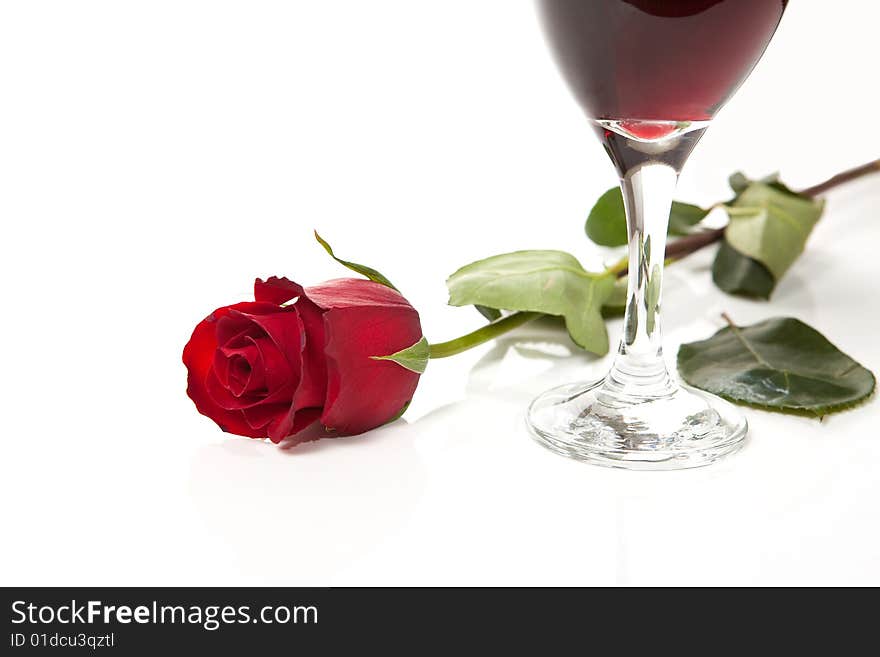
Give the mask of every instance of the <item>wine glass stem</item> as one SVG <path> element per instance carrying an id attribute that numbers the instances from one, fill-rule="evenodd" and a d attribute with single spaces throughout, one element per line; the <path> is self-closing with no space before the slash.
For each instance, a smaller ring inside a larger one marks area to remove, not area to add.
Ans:
<path id="1" fill-rule="evenodd" d="M 678 387 L 669 374 L 663 356 L 661 326 L 662 283 L 669 216 L 679 174 L 688 157 L 707 128 L 707 124 L 684 124 L 681 129 L 662 139 L 648 142 L 599 126 L 600 136 L 619 173 L 626 212 L 629 248 L 628 291 L 623 334 L 617 357 L 605 383 L 606 392 L 622 397 L 656 398 L 672 394 Z"/>
<path id="2" fill-rule="evenodd" d="M 667 229 L 672 200 L 679 173 L 670 165 L 659 162 L 647 162 L 623 174 L 621 184 L 627 217 L 629 246 L 628 293 L 623 334 L 611 376 L 630 388 L 641 385 L 660 390 L 671 385 L 663 357 L 660 315 Z"/>

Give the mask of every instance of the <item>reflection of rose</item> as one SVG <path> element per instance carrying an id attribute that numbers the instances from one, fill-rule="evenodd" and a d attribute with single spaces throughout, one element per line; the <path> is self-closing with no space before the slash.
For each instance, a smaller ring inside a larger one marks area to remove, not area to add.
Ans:
<path id="1" fill-rule="evenodd" d="M 396 418 L 411 400 L 420 375 L 389 360 L 375 359 L 405 350 L 423 339 L 418 313 L 396 290 L 371 281 L 359 279 L 339 279 L 306 289 L 286 279 L 273 278 L 255 283 L 255 301 L 219 308 L 197 326 L 182 355 L 188 371 L 188 393 L 198 409 L 227 432 L 257 438 L 269 437 L 274 443 L 296 435 L 319 420 L 324 427 L 338 435 L 360 434 Z"/>

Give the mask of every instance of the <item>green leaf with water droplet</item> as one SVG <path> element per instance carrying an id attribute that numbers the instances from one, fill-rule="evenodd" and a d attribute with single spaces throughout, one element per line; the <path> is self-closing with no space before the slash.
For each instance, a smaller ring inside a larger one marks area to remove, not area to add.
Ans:
<path id="1" fill-rule="evenodd" d="M 683 379 L 689 384 L 734 402 L 760 407 L 767 410 L 821 416 L 855 406 L 869 397 L 875 389 L 875 377 L 870 371 L 842 352 L 818 331 L 795 318 L 773 318 L 745 328 L 732 326 L 723 329 L 707 340 L 682 345 L 678 354 L 678 369 Z"/>

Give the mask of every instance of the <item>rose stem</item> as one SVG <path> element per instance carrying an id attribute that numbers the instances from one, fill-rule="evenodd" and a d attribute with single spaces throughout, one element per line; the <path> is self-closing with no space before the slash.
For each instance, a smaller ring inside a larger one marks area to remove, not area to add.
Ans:
<path id="1" fill-rule="evenodd" d="M 853 181 L 870 174 L 880 172 L 880 158 L 873 161 L 838 174 L 819 184 L 803 190 L 800 193 L 805 196 L 812 197 L 818 196 L 840 185 Z"/>
<path id="2" fill-rule="evenodd" d="M 542 316 L 542 313 L 532 312 L 518 312 L 497 320 L 461 337 L 446 342 L 430 345 L 430 358 L 435 359 L 444 358 L 456 355 L 479 345 L 492 340 L 509 331 L 514 329 Z"/>
<path id="3" fill-rule="evenodd" d="M 668 259 L 680 259 L 721 240 L 724 236 L 725 228 L 720 228 L 694 234 L 674 241 L 667 248 L 666 254 Z M 880 172 L 880 158 L 873 161 L 838 174 L 821 183 L 798 192 L 804 196 L 812 198 L 823 194 L 839 186 L 871 174 Z M 626 271 L 619 272 L 616 268 L 612 268 L 619 277 L 626 276 Z"/>

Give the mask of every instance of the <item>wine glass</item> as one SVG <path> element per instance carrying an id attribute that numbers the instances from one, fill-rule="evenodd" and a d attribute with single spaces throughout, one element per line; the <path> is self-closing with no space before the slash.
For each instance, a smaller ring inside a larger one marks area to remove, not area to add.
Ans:
<path id="1" fill-rule="evenodd" d="M 623 338 L 610 373 L 598 382 L 568 384 L 542 394 L 529 407 L 528 423 L 539 442 L 559 453 L 596 464 L 633 469 L 678 469 L 706 465 L 741 448 L 747 434 L 747 422 L 730 404 L 712 395 L 679 384 L 670 376 L 662 352 L 660 321 L 661 292 L 668 219 L 675 187 L 682 167 L 716 113 L 741 85 L 763 54 L 783 15 L 788 0 L 536 0 L 538 11 L 560 70 L 589 119 L 618 171 L 626 209 L 629 244 L 629 282 Z"/>

